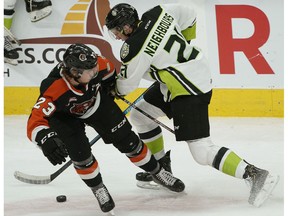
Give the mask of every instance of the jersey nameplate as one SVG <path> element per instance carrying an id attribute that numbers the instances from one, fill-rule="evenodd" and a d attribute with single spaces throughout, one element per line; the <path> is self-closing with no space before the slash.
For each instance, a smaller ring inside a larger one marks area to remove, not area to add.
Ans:
<path id="1" fill-rule="evenodd" d="M 165 35 L 167 31 L 171 25 L 174 19 L 173 17 L 166 13 L 165 13 L 155 30 L 150 40 L 145 48 L 144 52 L 153 57 L 158 47 Z"/>

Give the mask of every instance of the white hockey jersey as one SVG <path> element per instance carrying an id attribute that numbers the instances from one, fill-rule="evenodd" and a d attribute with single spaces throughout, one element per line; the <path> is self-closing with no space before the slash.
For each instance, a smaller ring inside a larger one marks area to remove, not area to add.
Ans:
<path id="1" fill-rule="evenodd" d="M 166 99 L 171 100 L 180 95 L 197 95 L 209 92 L 212 87 L 211 75 L 209 69 L 207 61 L 204 57 L 200 49 L 194 46 L 189 44 L 188 40 L 195 37 L 196 19 L 195 11 L 185 5 L 171 4 L 159 5 L 144 13 L 138 28 L 133 33 L 124 43 L 120 53 L 122 62 L 121 71 L 121 76 L 117 81 L 117 90 L 120 94 L 125 95 L 131 92 L 137 88 L 142 78 L 153 81 L 156 80 L 160 82 L 162 92 Z"/>

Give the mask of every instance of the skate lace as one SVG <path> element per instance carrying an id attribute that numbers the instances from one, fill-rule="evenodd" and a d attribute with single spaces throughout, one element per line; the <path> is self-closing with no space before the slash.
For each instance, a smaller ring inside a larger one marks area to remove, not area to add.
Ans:
<path id="1" fill-rule="evenodd" d="M 101 205 L 102 205 L 110 200 L 108 192 L 105 187 L 100 187 L 102 188 L 97 189 L 95 193 L 96 198 L 97 198 Z"/>
<path id="2" fill-rule="evenodd" d="M 163 182 L 166 185 L 172 186 L 176 182 L 176 178 L 173 176 L 172 175 L 172 174 L 162 169 L 161 170 L 157 175 L 156 173 L 156 175 L 159 181 Z"/>

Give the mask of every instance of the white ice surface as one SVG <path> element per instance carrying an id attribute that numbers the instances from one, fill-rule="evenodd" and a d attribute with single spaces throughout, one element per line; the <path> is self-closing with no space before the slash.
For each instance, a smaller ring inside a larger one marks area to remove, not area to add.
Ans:
<path id="1" fill-rule="evenodd" d="M 284 216 L 284 120 L 280 118 L 211 118 L 211 136 L 214 143 L 220 146 L 225 146 L 233 150 L 241 157 L 252 163 L 273 173 L 280 175 L 280 180 L 271 197 L 262 207 L 256 208 L 248 204 L 249 189 L 243 180 L 238 179 L 225 175 L 210 167 L 198 165 L 193 159 L 186 144 L 182 142 L 176 142 L 173 134 L 164 130 L 166 145 L 166 150 L 171 149 L 172 167 L 175 175 L 183 180 L 186 185 L 185 193 L 176 194 L 163 190 L 159 191 L 145 190 L 136 187 L 135 174 L 140 170 L 132 164 L 111 145 L 105 145 L 100 139 L 93 147 L 93 152 L 99 163 L 103 179 L 115 201 L 116 205 L 114 211 L 116 216 L 227 216 Z M 17 170 L 30 174 L 39 175 L 48 175 L 59 169 L 60 165 L 55 167 L 49 163 L 40 150 L 26 138 L 26 123 L 28 116 L 4 116 L 4 216 L 87 216 L 104 215 L 99 208 L 98 204 L 91 191 L 82 181 L 71 166 L 51 183 L 47 185 L 32 185 L 20 182 L 14 178 L 13 173 Z M 56 203 L 56 196 L 62 194 L 67 195 L 67 202 L 61 203 Z M 97 134 L 89 128 L 86 133 L 92 140 Z M 172 126 L 170 121 L 166 119 L 160 119 L 163 123 Z"/>

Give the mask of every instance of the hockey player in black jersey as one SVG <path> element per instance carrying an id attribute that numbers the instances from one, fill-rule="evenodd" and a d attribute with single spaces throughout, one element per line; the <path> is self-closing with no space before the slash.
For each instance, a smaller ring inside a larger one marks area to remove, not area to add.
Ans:
<path id="1" fill-rule="evenodd" d="M 90 188 L 97 199 L 103 212 L 111 211 L 115 205 L 112 197 L 103 183 L 97 160 L 92 153 L 88 138 L 85 133 L 85 125 L 92 126 L 102 138 L 104 142 L 108 144 L 112 143 L 119 151 L 127 156 L 133 164 L 148 172 L 152 175 L 154 181 L 172 191 L 179 192 L 183 191 L 185 187 L 182 181 L 176 178 L 159 164 L 147 147 L 132 130 L 130 124 L 125 116 L 109 94 L 109 90 L 115 83 L 116 70 L 114 66 L 109 60 L 102 56 L 98 56 L 91 48 L 83 44 L 71 44 L 63 55 L 63 62 L 60 62 L 42 82 L 40 88 L 40 95 L 31 112 L 27 125 L 27 134 L 28 138 L 42 149 L 43 153 L 53 165 L 61 164 L 68 155 L 71 159 L 75 169 L 78 174 L 84 182 Z"/>
<path id="2" fill-rule="evenodd" d="M 140 20 L 136 9 L 131 5 L 123 3 L 115 6 L 111 9 L 106 17 L 106 25 L 111 34 L 117 39 L 124 41 L 120 54 L 122 62 L 121 71 L 121 76 L 117 79 L 115 93 L 121 95 L 126 95 L 137 88 L 142 78 L 152 81 L 157 81 L 158 84 L 153 86 L 144 96 L 144 100 L 137 106 L 155 118 L 165 115 L 173 119 L 176 141 L 186 141 L 192 155 L 196 162 L 202 165 L 208 165 L 228 175 L 249 181 L 251 185 L 250 196 L 248 202 L 256 206 L 260 206 L 268 198 L 278 181 L 279 176 L 273 176 L 266 170 L 255 167 L 244 160 L 228 148 L 215 145 L 210 138 L 210 131 L 208 109 L 212 94 L 212 81 L 207 61 L 200 49 L 189 42 L 195 38 L 196 18 L 195 10 L 186 5 L 170 4 L 157 6 L 144 13 Z M 153 121 L 137 111 L 132 111 L 130 118 L 135 127 L 141 139 L 145 141 L 157 159 L 164 158 L 163 139 L 160 127 Z M 138 173 L 137 178 L 141 179 L 142 173 Z M 148 179 L 149 173 L 144 176 Z"/>

